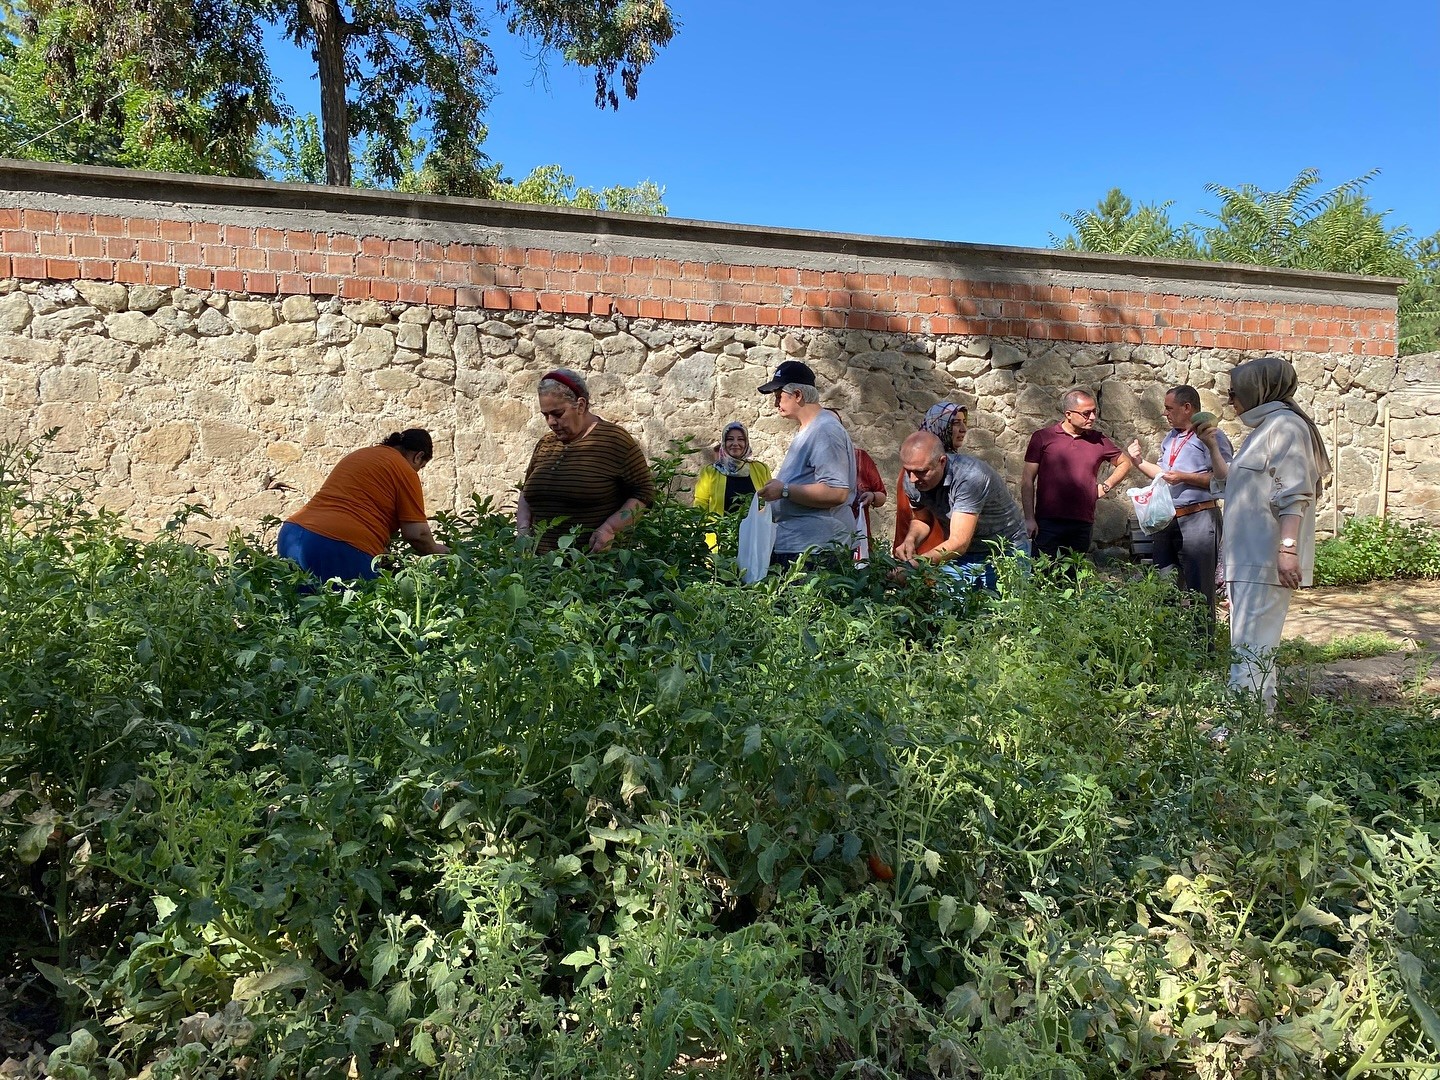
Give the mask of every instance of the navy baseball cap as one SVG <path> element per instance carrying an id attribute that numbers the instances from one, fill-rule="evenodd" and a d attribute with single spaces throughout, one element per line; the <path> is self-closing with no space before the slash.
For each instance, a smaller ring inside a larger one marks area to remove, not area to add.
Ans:
<path id="1" fill-rule="evenodd" d="M 804 363 L 796 361 L 785 361 L 779 365 L 772 380 L 758 388 L 759 394 L 771 394 L 790 384 L 817 385 L 814 371 Z"/>

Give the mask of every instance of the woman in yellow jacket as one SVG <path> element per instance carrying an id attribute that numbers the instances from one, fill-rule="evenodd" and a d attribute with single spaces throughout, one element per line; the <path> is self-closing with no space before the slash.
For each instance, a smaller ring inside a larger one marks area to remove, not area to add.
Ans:
<path id="1" fill-rule="evenodd" d="M 695 505 L 716 516 L 748 508 L 750 497 L 771 480 L 771 471 L 765 464 L 749 458 L 750 446 L 746 428 L 740 422 L 730 422 L 724 429 L 714 464 L 704 466 L 697 478 L 694 493 Z M 716 533 L 707 533 L 707 540 L 712 550 L 717 550 L 718 542 Z"/>

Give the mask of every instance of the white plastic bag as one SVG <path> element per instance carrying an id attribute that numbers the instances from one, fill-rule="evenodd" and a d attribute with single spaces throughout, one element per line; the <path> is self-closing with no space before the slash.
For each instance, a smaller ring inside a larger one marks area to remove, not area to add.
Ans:
<path id="1" fill-rule="evenodd" d="M 864 509 L 862 508 L 855 511 L 855 535 L 852 543 L 856 561 L 858 565 L 863 566 L 867 565 L 870 554 L 869 534 Z"/>
<path id="2" fill-rule="evenodd" d="M 1156 533 L 1168 527 L 1175 517 L 1175 509 L 1169 483 L 1161 476 L 1156 477 L 1148 487 L 1127 489 L 1127 494 L 1133 503 L 1140 527 L 1147 535 Z"/>
<path id="3" fill-rule="evenodd" d="M 747 515 L 740 525 L 737 562 L 746 583 L 752 584 L 763 579 L 768 572 L 776 531 L 769 505 L 761 507 L 758 495 L 754 495 Z"/>

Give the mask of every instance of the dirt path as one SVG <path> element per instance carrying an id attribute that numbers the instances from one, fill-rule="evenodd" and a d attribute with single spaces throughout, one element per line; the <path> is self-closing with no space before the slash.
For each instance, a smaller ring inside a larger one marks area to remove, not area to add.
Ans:
<path id="1" fill-rule="evenodd" d="M 1332 696 L 1362 696 L 1376 701 L 1409 698 L 1417 693 L 1440 696 L 1440 586 L 1440 581 L 1383 582 L 1361 587 L 1312 589 L 1301 592 L 1292 603 L 1284 634 L 1317 645 L 1361 634 L 1381 634 L 1396 642 L 1398 652 L 1367 659 L 1337 661 L 1320 668 L 1291 672 L 1291 681 L 1307 685 L 1311 692 Z"/>

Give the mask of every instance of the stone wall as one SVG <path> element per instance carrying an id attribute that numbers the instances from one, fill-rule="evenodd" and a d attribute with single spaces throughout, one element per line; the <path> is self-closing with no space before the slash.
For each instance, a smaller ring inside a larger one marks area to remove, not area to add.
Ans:
<path id="1" fill-rule="evenodd" d="M 685 434 L 708 446 L 726 420 L 747 422 L 761 458 L 777 464 L 792 431 L 754 391 L 786 356 L 805 359 L 820 373 L 826 396 L 893 482 L 899 442 L 931 403 L 952 396 L 972 407 L 970 448 L 1015 481 L 1030 431 L 1057 418 L 1059 396 L 1075 385 L 1096 391 L 1104 429 L 1121 442 L 1138 435 L 1153 454 L 1166 386 L 1189 381 L 1215 409 L 1228 367 L 1249 356 L 1281 351 L 1302 372 L 1302 398 L 1330 438 L 1339 411 L 1340 511 L 1373 511 L 1378 502 L 1383 396 L 1401 375 L 1394 359 L 1394 281 L 879 238 L 850 237 L 353 191 L 0 163 L 0 423 L 16 437 L 61 428 L 42 465 L 45 477 L 94 477 L 101 501 L 153 531 L 183 502 L 206 505 L 214 534 L 298 507 L 343 454 L 402 426 L 428 426 L 440 447 L 423 479 L 432 508 L 462 508 L 474 493 L 506 498 L 544 427 L 534 411 L 533 386 L 545 367 L 564 364 L 591 373 L 598 412 L 631 428 L 652 454 Z M 1099 537 L 1112 540 L 1127 532 L 1123 501 L 1113 498 L 1101 515 Z"/>

